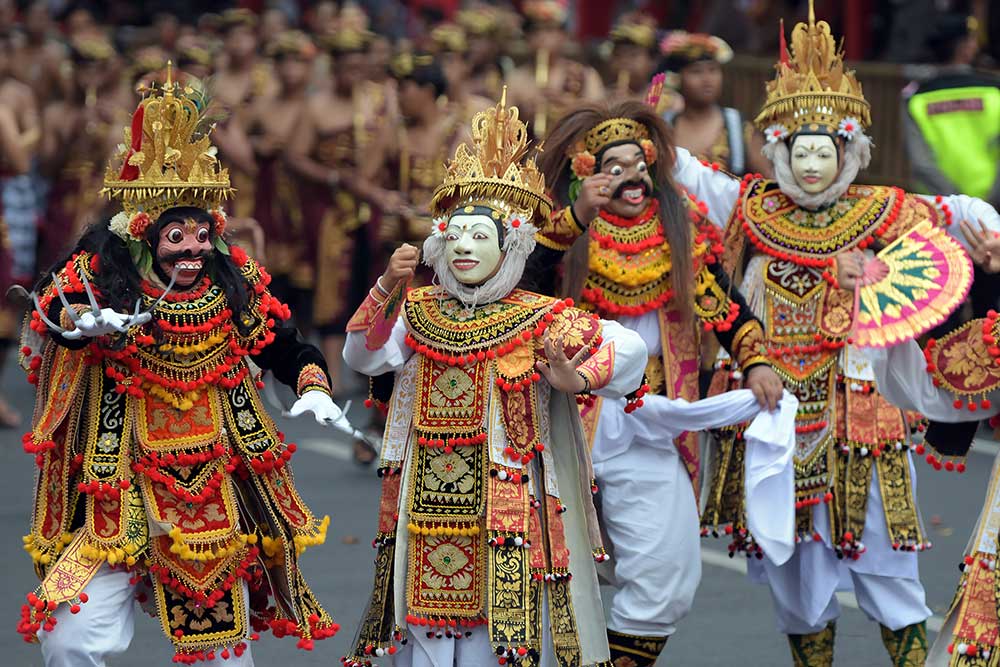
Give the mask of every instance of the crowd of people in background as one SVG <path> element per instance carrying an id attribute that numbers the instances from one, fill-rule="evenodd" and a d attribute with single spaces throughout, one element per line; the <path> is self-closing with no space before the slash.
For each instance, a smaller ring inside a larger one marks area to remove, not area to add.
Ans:
<path id="1" fill-rule="evenodd" d="M 642 99 L 654 73 L 670 70 L 660 110 L 676 127 L 678 144 L 737 173 L 768 171 L 745 111 L 721 107 L 723 68 L 734 52 L 721 38 L 704 35 L 711 57 L 686 58 L 692 36 L 678 37 L 660 17 L 623 6 L 607 36 L 587 44 L 574 39 L 569 25 L 580 18 L 566 2 L 526 0 L 515 7 L 493 2 L 467 4 L 450 13 L 393 2 L 274 2 L 262 8 L 216 8 L 214 3 L 171 3 L 168 11 L 156 12 L 157 3 L 105 3 L 101 12 L 84 3 L 19 3 L 0 0 L 0 134 L 4 139 L 2 198 L 13 280 L 29 287 L 88 225 L 107 216 L 107 205 L 98 195 L 106 165 L 143 87 L 161 75 L 167 60 L 186 75 L 208 81 L 217 121 L 213 139 L 238 191 L 230 230 L 270 268 L 276 294 L 290 305 L 299 329 L 320 339 L 337 390 L 353 382 L 339 367 L 345 324 L 384 262 L 388 248 L 424 237 L 431 191 L 442 181 L 445 161 L 466 137 L 470 118 L 505 92 L 539 140 L 561 115 L 587 101 Z M 794 17 L 798 9 L 789 2 L 674 3 L 695 12 L 703 27 L 727 37 L 733 25 L 773 25 L 768 12 Z M 985 28 L 947 23 L 927 41 L 936 61 L 967 69 L 991 62 L 982 45 Z M 934 173 L 921 173 L 935 192 L 960 191 L 962 175 L 944 165 Z M 771 54 L 772 38 L 746 31 L 731 38 L 737 50 Z M 925 113 L 908 134 L 925 142 L 916 155 L 938 155 Z M 0 401 L 0 426 L 16 426 L 21 416 Z M 998 191 L 996 174 L 991 182 L 974 184 L 986 198 Z M 929 88 L 908 90 L 910 110 Z M 13 318 L 2 333 L 11 337 L 18 322 Z M 976 85 L 996 86 L 982 77 Z"/>

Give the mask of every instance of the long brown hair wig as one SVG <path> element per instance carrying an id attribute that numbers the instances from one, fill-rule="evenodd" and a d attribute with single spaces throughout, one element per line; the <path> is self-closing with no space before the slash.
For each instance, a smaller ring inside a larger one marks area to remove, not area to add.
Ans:
<path id="1" fill-rule="evenodd" d="M 657 162 L 649 168 L 655 196 L 659 202 L 665 237 L 671 248 L 671 282 L 680 313 L 686 319 L 690 316 L 693 304 L 692 275 L 691 225 L 686 207 L 671 176 L 674 159 L 672 131 L 665 121 L 646 105 L 637 101 L 625 101 L 609 105 L 592 104 L 583 106 L 563 116 L 554 126 L 544 142 L 538 165 L 551 189 L 554 200 L 561 206 L 571 205 L 570 186 L 573 175 L 569 166 L 576 146 L 590 130 L 602 122 L 614 118 L 628 118 L 643 124 L 648 130 L 650 139 L 657 149 Z M 588 248 L 589 236 L 583 235 L 568 252 L 565 260 L 564 293 L 578 299 L 583 288 L 588 270 Z M 595 157 L 599 166 L 602 157 L 600 153 Z"/>

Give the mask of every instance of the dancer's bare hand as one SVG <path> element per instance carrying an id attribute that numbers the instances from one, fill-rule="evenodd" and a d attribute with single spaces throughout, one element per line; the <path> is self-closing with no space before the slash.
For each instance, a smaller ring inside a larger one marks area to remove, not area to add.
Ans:
<path id="1" fill-rule="evenodd" d="M 613 178 L 610 174 L 597 173 L 584 179 L 578 196 L 573 205 L 573 212 L 578 222 L 583 225 L 587 225 L 596 218 L 600 210 L 610 202 L 612 194 L 611 185 Z"/>
<path id="2" fill-rule="evenodd" d="M 391 291 L 400 280 L 405 280 L 414 276 L 419 260 L 419 250 L 414 246 L 404 243 L 394 251 L 381 278 L 381 284 L 384 289 Z"/>
<path id="3" fill-rule="evenodd" d="M 969 245 L 969 253 L 975 264 L 988 273 L 1000 273 L 1000 237 L 986 227 L 980 219 L 977 225 L 968 220 L 962 219 L 960 223 L 960 227 Z"/>
<path id="4" fill-rule="evenodd" d="M 840 254 L 836 256 L 837 279 L 839 284 L 842 289 L 853 291 L 857 284 L 857 282 L 863 275 L 866 258 L 862 251 L 856 249 L 851 251 Z"/>
<path id="5" fill-rule="evenodd" d="M 585 345 L 571 358 L 566 356 L 564 336 L 556 339 L 548 335 L 543 343 L 548 365 L 540 361 L 536 364 L 537 369 L 545 378 L 552 388 L 565 393 L 574 394 L 583 391 L 586 387 L 586 381 L 576 370 L 589 350 Z"/>
<path id="6" fill-rule="evenodd" d="M 751 390 L 761 407 L 773 412 L 777 408 L 783 392 L 783 383 L 779 377 L 772 368 L 766 365 L 758 365 L 750 369 L 746 376 L 745 387 Z"/>

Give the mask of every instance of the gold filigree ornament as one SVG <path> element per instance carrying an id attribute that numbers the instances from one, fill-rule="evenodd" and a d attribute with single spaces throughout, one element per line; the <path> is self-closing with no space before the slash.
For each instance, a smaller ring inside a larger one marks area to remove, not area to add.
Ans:
<path id="1" fill-rule="evenodd" d="M 586 151 L 595 156 L 611 144 L 630 143 L 641 144 L 650 137 L 648 128 L 640 122 L 629 118 L 612 118 L 598 124 L 585 135 L 584 144 Z"/>
<path id="2" fill-rule="evenodd" d="M 234 193 L 227 170 L 221 167 L 209 137 L 214 125 L 206 120 L 206 94 L 192 82 L 183 86 L 173 80 L 172 63 L 168 62 L 165 84 L 144 91 L 146 95 L 134 112 L 130 126 L 124 128 L 124 142 L 106 170 L 102 194 L 121 203 L 124 215 L 115 216 L 110 226 L 111 230 L 125 240 L 142 240 L 146 227 L 154 222 L 164 210 L 178 206 L 193 206 L 214 211 Z"/>
<path id="3" fill-rule="evenodd" d="M 861 130 L 867 129 L 871 125 L 870 106 L 853 71 L 845 69 L 842 50 L 837 47 L 827 21 L 816 21 L 812 0 L 810 0 L 808 23 L 798 23 L 792 33 L 791 58 L 785 47 L 784 32 L 782 26 L 780 59 L 776 66 L 776 77 L 766 84 L 767 100 L 755 120 L 757 127 L 762 130 L 769 141 L 783 140 L 799 131 L 826 132 L 850 140 Z"/>
<path id="4" fill-rule="evenodd" d="M 472 143 L 461 143 L 447 168 L 447 174 L 442 184 L 435 190 L 431 203 L 432 213 L 436 219 L 449 217 L 457 208 L 472 205 L 481 205 L 521 216 L 513 219 L 515 229 L 525 223 L 537 226 L 550 215 L 552 203 L 545 193 L 544 175 L 537 168 L 533 157 L 521 162 L 528 151 L 528 135 L 525 123 L 520 120 L 517 107 L 506 106 L 506 87 L 497 105 L 475 115 L 472 125 Z"/>

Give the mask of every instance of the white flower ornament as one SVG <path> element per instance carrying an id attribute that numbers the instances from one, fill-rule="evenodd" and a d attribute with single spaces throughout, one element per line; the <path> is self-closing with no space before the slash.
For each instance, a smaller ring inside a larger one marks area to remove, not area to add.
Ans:
<path id="1" fill-rule="evenodd" d="M 846 117 L 839 122 L 837 134 L 845 139 L 849 141 L 854 139 L 861 126 L 859 121 L 855 118 L 851 117 Z"/>
<path id="2" fill-rule="evenodd" d="M 129 240 L 129 225 L 130 217 L 123 211 L 121 211 L 113 216 L 110 221 L 108 227 L 110 231 L 123 240 Z"/>
<path id="3" fill-rule="evenodd" d="M 764 132 L 767 143 L 775 144 L 788 138 L 789 134 L 788 130 L 784 125 L 779 123 L 780 124 L 774 124 L 768 127 Z"/>
<path id="4" fill-rule="evenodd" d="M 438 238 L 443 239 L 445 235 L 445 230 L 447 229 L 448 219 L 444 217 L 433 218 L 432 222 L 431 235 Z"/>

